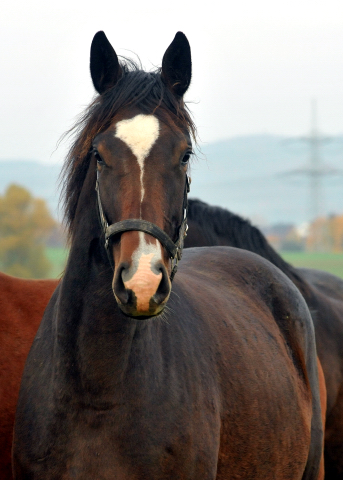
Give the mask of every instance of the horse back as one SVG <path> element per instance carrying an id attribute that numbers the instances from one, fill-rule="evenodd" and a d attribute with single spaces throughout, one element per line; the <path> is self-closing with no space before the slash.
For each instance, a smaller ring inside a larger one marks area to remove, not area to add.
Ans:
<path id="1" fill-rule="evenodd" d="M 244 374 L 246 382 L 254 386 L 256 371 L 265 373 L 259 380 L 265 383 L 264 406 L 260 406 L 254 411 L 257 416 L 269 413 L 269 427 L 277 429 L 280 418 L 279 413 L 275 415 L 273 427 L 272 412 L 281 395 L 288 406 L 284 410 L 284 415 L 294 419 L 302 411 L 304 423 L 310 422 L 310 443 L 308 459 L 303 478 L 323 478 L 323 426 L 322 415 L 325 415 L 326 402 L 324 397 L 326 393 L 324 380 L 320 363 L 318 374 L 317 357 L 313 323 L 305 301 L 293 283 L 276 267 L 258 255 L 239 249 L 224 247 L 188 249 L 179 273 L 183 273 L 182 267 L 187 268 L 185 283 L 195 294 L 199 310 L 205 310 L 205 303 L 215 304 L 215 297 L 222 311 L 221 319 L 215 316 L 214 309 L 209 315 L 208 321 L 216 331 L 216 342 L 220 338 L 221 348 L 236 348 L 244 357 L 244 362 L 240 363 L 241 374 L 243 365 L 249 365 Z M 224 368 L 223 377 L 234 376 L 232 369 L 235 361 L 231 359 Z M 275 385 L 282 385 L 282 376 L 288 376 L 288 380 L 281 391 Z M 239 444 L 236 436 L 237 458 L 245 447 Z M 255 392 L 251 391 L 246 398 L 258 398 L 258 387 Z M 231 403 L 227 405 L 227 411 L 234 411 L 238 406 Z M 252 364 L 256 365 L 255 374 L 251 376 L 248 371 Z M 224 396 L 232 401 L 232 392 L 229 387 Z M 212 286 L 208 295 L 208 283 Z M 230 358 L 223 353 L 221 358 Z M 227 316 L 231 324 L 228 329 Z M 256 443 L 260 442 L 260 438 L 256 438 Z M 235 380 L 239 385 L 239 377 Z M 231 431 L 224 427 L 223 431 Z M 277 461 L 273 459 L 274 466 Z M 269 388 L 267 377 L 270 381 Z M 293 400 L 298 396 L 298 401 Z"/>

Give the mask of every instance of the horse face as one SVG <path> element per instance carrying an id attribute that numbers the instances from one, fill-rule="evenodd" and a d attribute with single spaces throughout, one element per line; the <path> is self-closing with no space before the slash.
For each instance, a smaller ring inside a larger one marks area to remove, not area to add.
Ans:
<path id="1" fill-rule="evenodd" d="M 93 144 L 95 155 L 97 160 L 98 178 L 102 206 L 108 222 L 112 224 L 129 219 L 143 219 L 156 225 L 176 241 L 183 218 L 183 207 L 187 166 L 191 150 L 190 136 L 172 123 L 164 121 L 168 116 L 167 112 L 162 123 L 154 114 L 146 115 L 136 109 L 130 109 L 117 116 L 109 129 L 97 136 Z M 111 238 L 111 250 L 114 262 L 113 291 L 119 306 L 125 314 L 138 317 L 155 315 L 162 311 L 169 297 L 171 288 L 170 276 L 171 262 L 166 250 L 156 238 L 146 233 L 135 231 L 127 231 Z"/>

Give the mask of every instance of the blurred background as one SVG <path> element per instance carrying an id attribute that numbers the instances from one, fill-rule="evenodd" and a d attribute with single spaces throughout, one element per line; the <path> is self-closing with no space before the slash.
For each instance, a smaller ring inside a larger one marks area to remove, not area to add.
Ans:
<path id="1" fill-rule="evenodd" d="M 93 98 L 94 93 L 89 72 L 89 52 L 93 34 L 103 29 L 118 54 L 139 59 L 146 70 L 160 66 L 164 52 L 179 29 L 186 34 L 192 48 L 193 82 L 185 97 L 198 129 L 198 154 L 191 167 L 192 184 L 191 196 L 225 208 L 248 219 L 262 230 L 272 245 L 293 265 L 319 268 L 343 276 L 343 2 L 334 0 L 290 0 L 286 2 L 242 0 L 238 2 L 215 1 L 204 3 L 193 0 L 168 3 L 155 0 L 123 2 L 60 1 L 56 4 L 34 0 L 30 2 L 19 1 L 3 4 L 0 20 L 1 59 L 0 176 L 0 270 L 18 276 L 39 278 L 56 277 L 62 272 L 67 254 L 59 201 L 58 178 L 70 139 L 59 140 Z"/>

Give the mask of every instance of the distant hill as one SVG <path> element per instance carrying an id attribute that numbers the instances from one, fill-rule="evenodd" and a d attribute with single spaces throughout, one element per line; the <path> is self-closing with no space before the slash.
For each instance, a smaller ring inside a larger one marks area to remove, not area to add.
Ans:
<path id="1" fill-rule="evenodd" d="M 254 135 L 237 137 L 200 146 L 202 151 L 193 163 L 191 169 L 191 195 L 210 203 L 222 206 L 245 217 L 251 218 L 256 223 L 301 223 L 309 219 L 309 194 L 308 179 L 300 176 L 282 176 L 283 172 L 306 166 L 308 162 L 309 152 L 306 144 L 288 141 L 285 137 L 273 135 Z M 0 193 L 2 193 L 8 184 L 14 182 L 27 187 L 34 195 L 46 198 L 53 213 L 57 215 L 58 195 L 57 181 L 61 165 L 43 165 L 33 161 L 0 159 Z M 343 213 L 343 176 L 327 176 L 322 183 L 322 212 L 326 214 Z M 322 160 L 325 165 L 343 170 L 343 137 L 338 141 L 322 148 Z"/>
<path id="2" fill-rule="evenodd" d="M 192 171 L 193 182 L 191 188 L 191 195 L 213 204 L 217 204 L 243 216 L 253 219 L 256 223 L 301 223 L 310 219 L 309 180 L 302 176 L 283 176 L 284 172 L 307 166 L 309 161 L 309 150 L 306 144 L 275 135 L 255 135 L 238 137 L 202 146 L 203 155 L 193 164 Z M 321 206 L 323 214 L 335 214 L 343 212 L 343 136 L 337 141 L 322 148 L 322 163 L 342 171 L 342 176 L 329 176 L 324 179 L 322 186 Z"/>

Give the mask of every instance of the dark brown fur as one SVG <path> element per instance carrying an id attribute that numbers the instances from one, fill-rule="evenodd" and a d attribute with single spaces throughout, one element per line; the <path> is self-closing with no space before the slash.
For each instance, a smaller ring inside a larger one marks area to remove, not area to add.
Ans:
<path id="1" fill-rule="evenodd" d="M 252 251 L 267 259 L 283 271 L 296 285 L 304 297 L 312 315 L 315 327 L 318 356 L 321 362 L 325 376 L 327 392 L 327 409 L 325 439 L 325 467 L 327 480 L 338 480 L 343 478 L 343 284 L 342 280 L 328 273 L 310 269 L 297 269 L 283 260 L 268 243 L 260 231 L 248 221 L 233 213 L 219 207 L 215 207 L 198 200 L 189 200 L 189 234 L 185 241 L 185 246 L 228 245 Z"/>
<path id="2" fill-rule="evenodd" d="M 73 279 L 67 274 L 51 302 L 29 358 L 24 379 L 26 385 L 19 403 L 19 419 L 22 415 L 22 401 L 32 405 L 29 410 L 30 430 L 17 420 L 15 450 L 16 478 L 28 478 L 29 471 L 35 471 L 34 478 L 113 478 L 122 479 L 161 478 L 228 479 L 237 475 L 249 479 L 291 479 L 299 477 L 309 443 L 311 410 L 307 374 L 314 369 L 311 320 L 297 292 L 278 271 L 255 256 L 235 250 L 221 248 L 186 252 L 175 282 L 166 318 L 142 322 L 120 316 L 110 292 L 105 296 L 106 271 L 98 279 L 94 277 L 81 286 L 82 297 L 87 299 L 87 307 L 70 283 Z M 69 311 L 69 327 L 61 325 L 59 337 L 67 342 L 62 351 L 53 333 L 53 324 L 48 319 L 56 309 Z M 74 292 L 71 304 L 61 299 L 72 287 Z M 56 354 L 62 363 L 58 370 L 54 367 Z M 74 336 L 78 330 L 84 340 L 85 346 Z M 84 320 L 75 322 L 82 307 Z M 51 415 L 54 410 L 58 416 L 54 419 Z M 49 414 L 51 402 L 55 406 Z M 318 478 L 308 473 L 307 478 Z M 102 320 L 96 314 L 101 310 Z"/>

